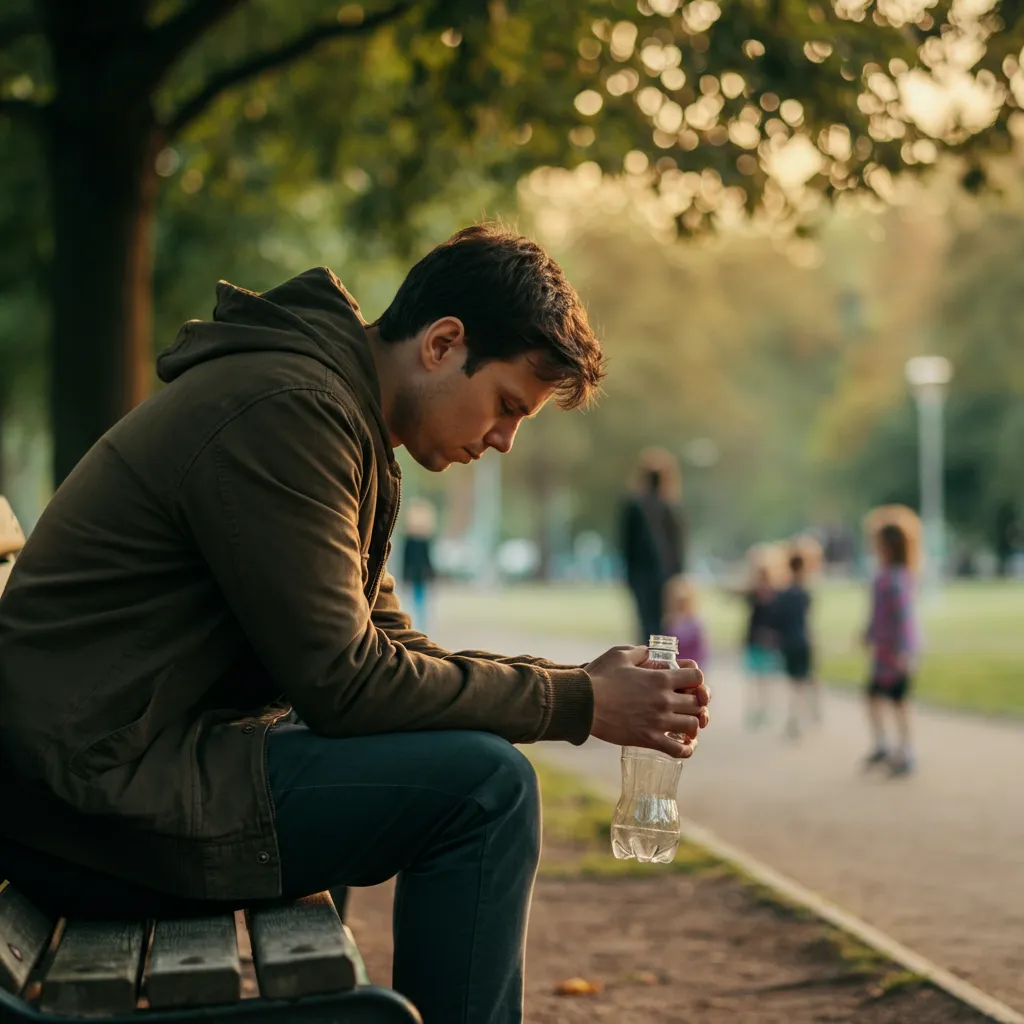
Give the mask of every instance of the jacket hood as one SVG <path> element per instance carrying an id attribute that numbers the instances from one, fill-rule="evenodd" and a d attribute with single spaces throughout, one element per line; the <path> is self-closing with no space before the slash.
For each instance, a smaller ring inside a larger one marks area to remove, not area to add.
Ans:
<path id="1" fill-rule="evenodd" d="M 317 266 L 265 292 L 256 293 L 221 280 L 216 287 L 217 300 L 211 321 L 194 320 L 184 323 L 174 343 L 157 357 L 157 373 L 160 381 L 171 382 L 196 365 L 225 356 L 253 352 L 290 352 L 310 356 L 336 373 L 352 387 L 361 405 L 377 424 L 385 450 L 390 454 L 390 444 L 382 413 L 379 381 L 358 303 L 330 269 Z"/>
<path id="2" fill-rule="evenodd" d="M 174 343 L 157 357 L 157 370 L 160 380 L 168 383 L 198 364 L 223 356 L 251 352 L 281 351 L 309 355 L 347 378 L 355 368 L 380 392 L 359 305 L 329 268 L 319 267 L 307 271 L 261 294 L 221 281 L 216 286 L 217 299 L 212 320 L 190 320 L 183 325 Z"/>

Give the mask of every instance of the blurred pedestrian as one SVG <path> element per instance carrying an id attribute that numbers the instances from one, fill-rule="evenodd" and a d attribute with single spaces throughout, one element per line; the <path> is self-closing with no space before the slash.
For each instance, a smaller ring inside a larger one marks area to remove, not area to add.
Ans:
<path id="1" fill-rule="evenodd" d="M 402 563 L 402 581 L 409 590 L 411 615 L 413 627 L 422 632 L 429 631 L 430 592 L 435 573 L 432 557 L 433 536 L 436 528 L 436 514 L 432 504 L 420 498 L 411 502 L 407 508 Z"/>
<path id="2" fill-rule="evenodd" d="M 664 614 L 662 634 L 676 637 L 678 644 L 678 661 L 691 660 L 703 668 L 707 660 L 708 654 L 705 629 L 697 613 L 695 591 L 692 583 L 681 574 L 671 578 L 666 585 L 664 596 Z"/>
<path id="3" fill-rule="evenodd" d="M 746 720 L 749 728 L 758 728 L 768 720 L 772 680 L 779 668 L 778 636 L 775 623 L 775 607 L 777 595 L 776 574 L 773 570 L 776 553 L 771 546 L 760 545 L 748 551 L 748 561 L 752 576 L 747 586 L 732 592 L 743 599 L 747 608 L 746 625 L 743 644 L 743 662 L 749 684 Z"/>
<path id="4" fill-rule="evenodd" d="M 679 481 L 678 465 L 672 455 L 664 449 L 647 449 L 641 455 L 634 487 L 623 505 L 621 519 L 621 549 L 625 565 L 626 580 L 636 606 L 641 645 L 646 645 L 650 635 L 660 633 L 663 616 L 662 597 L 665 585 L 670 578 L 684 571 L 684 523 L 678 507 Z"/>
<path id="5" fill-rule="evenodd" d="M 891 775 L 903 775 L 913 770 L 915 764 L 907 704 L 918 643 L 914 606 L 914 584 L 911 571 L 912 557 L 907 531 L 898 522 L 887 522 L 879 527 L 874 536 L 879 567 L 872 584 L 870 617 L 864 639 L 871 652 L 871 671 L 867 691 L 868 713 L 875 746 L 866 761 L 867 766 L 887 764 Z M 884 723 L 886 707 L 891 708 L 898 738 L 898 745 L 894 750 L 889 746 Z"/>
<path id="6" fill-rule="evenodd" d="M 790 685 L 790 700 L 785 735 L 790 738 L 799 738 L 803 723 L 809 715 L 817 713 L 818 705 L 810 691 L 814 687 L 813 658 L 808 621 L 811 604 L 811 597 L 807 585 L 808 568 L 803 554 L 795 550 L 789 559 L 790 583 L 776 595 L 774 609 L 774 624 L 777 634 L 782 664 Z"/>

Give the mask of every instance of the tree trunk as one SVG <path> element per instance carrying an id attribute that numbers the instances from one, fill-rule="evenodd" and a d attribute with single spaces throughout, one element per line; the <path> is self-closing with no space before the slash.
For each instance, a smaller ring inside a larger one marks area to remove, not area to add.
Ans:
<path id="1" fill-rule="evenodd" d="M 149 392 L 151 380 L 152 237 L 157 179 L 154 161 L 159 139 L 148 95 L 138 95 L 103 62 L 110 57 L 63 37 L 54 41 L 58 96 L 49 121 L 48 156 L 54 238 L 50 390 L 54 459 L 54 485 L 58 485 L 96 440 Z"/>

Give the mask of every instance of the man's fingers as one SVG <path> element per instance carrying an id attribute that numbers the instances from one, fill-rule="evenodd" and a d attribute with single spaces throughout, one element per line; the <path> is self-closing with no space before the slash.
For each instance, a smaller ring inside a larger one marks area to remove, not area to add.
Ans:
<path id="1" fill-rule="evenodd" d="M 697 744 L 696 739 L 691 739 L 687 736 L 673 735 L 662 732 L 652 732 L 647 734 L 647 741 L 644 745 L 655 751 L 659 751 L 664 754 L 668 754 L 670 758 L 687 758 L 692 757 Z"/>
<path id="2" fill-rule="evenodd" d="M 705 706 L 710 703 L 711 695 L 711 691 L 703 681 L 700 686 L 687 691 L 695 696 L 701 706 Z"/>
<path id="3" fill-rule="evenodd" d="M 675 758 L 685 758 L 691 756 L 695 740 L 683 741 L 665 733 L 655 732 L 649 734 L 645 745 Z"/>
<path id="4" fill-rule="evenodd" d="M 686 691 L 699 689 L 704 683 L 704 676 L 700 669 L 695 667 L 660 670 L 647 670 L 657 672 L 660 677 L 659 681 L 666 688 L 678 691 Z"/>
<path id="5" fill-rule="evenodd" d="M 694 715 L 687 714 L 683 715 L 670 715 L 665 716 L 660 724 L 670 733 L 687 737 L 692 740 L 696 738 L 699 731 L 699 719 Z"/>
<path id="6" fill-rule="evenodd" d="M 704 705 L 700 701 L 697 695 L 692 691 L 679 692 L 671 691 L 665 695 L 666 709 L 676 714 L 697 716 Z"/>

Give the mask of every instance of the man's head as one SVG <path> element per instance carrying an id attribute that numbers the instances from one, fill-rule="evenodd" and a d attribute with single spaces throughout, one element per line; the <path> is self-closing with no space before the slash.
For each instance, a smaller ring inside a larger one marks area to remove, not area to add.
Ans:
<path id="1" fill-rule="evenodd" d="M 565 409 L 587 405 L 597 392 L 604 373 L 602 353 L 578 296 L 555 261 L 535 243 L 503 227 L 482 225 L 463 229 L 413 266 L 389 307 L 374 325 L 388 380 L 382 380 L 388 424 L 394 443 L 405 445 L 411 456 L 428 469 L 439 471 L 456 461 L 469 462 L 490 447 L 507 453 L 522 419 L 537 412 L 551 396 Z"/>

